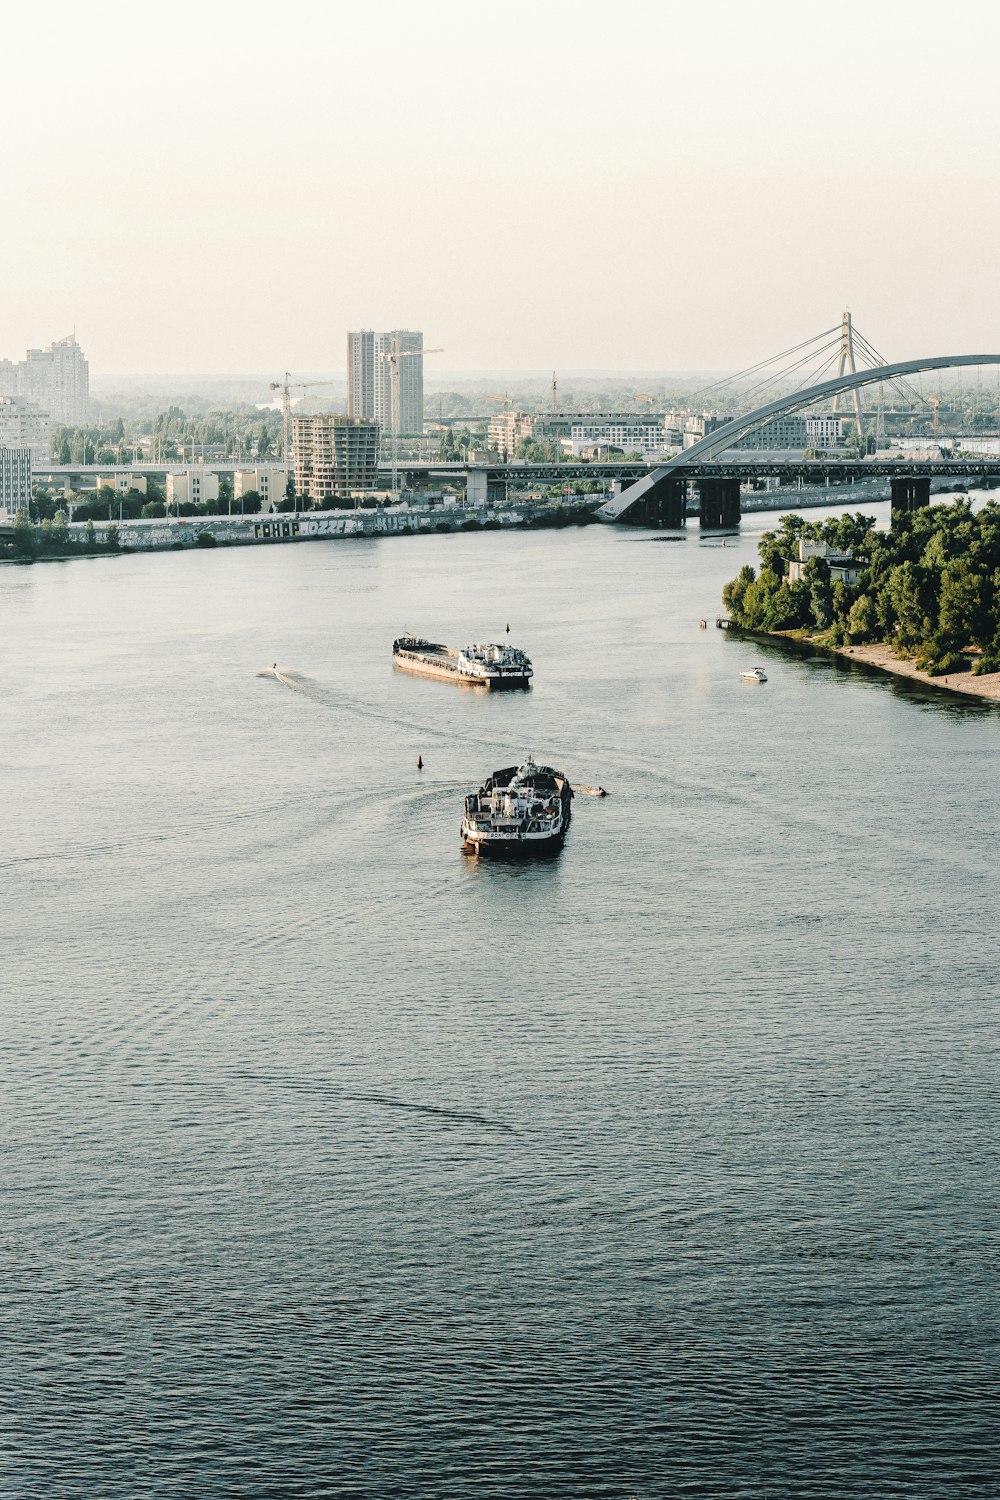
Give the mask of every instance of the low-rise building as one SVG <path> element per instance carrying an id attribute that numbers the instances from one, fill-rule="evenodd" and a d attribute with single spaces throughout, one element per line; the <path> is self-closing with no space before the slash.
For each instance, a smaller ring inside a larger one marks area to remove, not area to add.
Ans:
<path id="1" fill-rule="evenodd" d="M 13 519 L 20 510 L 29 511 L 31 499 L 32 469 L 32 454 L 30 449 L 0 446 L 0 511 L 9 519 Z"/>
<path id="2" fill-rule="evenodd" d="M 654 417 L 647 418 L 622 416 L 604 418 L 596 417 L 575 421 L 570 429 L 569 450 L 575 457 L 595 445 L 604 448 L 618 448 L 622 453 L 639 452 L 644 456 L 663 453 L 667 446 L 664 426 L 661 419 Z"/>
<path id="3" fill-rule="evenodd" d="M 534 438 L 537 415 L 513 410 L 505 410 L 494 415 L 489 421 L 487 435 L 488 447 L 506 457 L 513 457 L 520 442 Z"/>
<path id="4" fill-rule="evenodd" d="M 843 443 L 846 424 L 846 420 L 834 415 L 806 416 L 805 421 L 807 447 L 826 449 L 837 447 Z"/>
<path id="5" fill-rule="evenodd" d="M 234 500 L 239 500 L 249 493 L 256 493 L 260 499 L 262 512 L 276 509 L 286 495 L 288 472 L 285 467 L 269 465 L 248 469 L 239 469 L 234 472 Z"/>
<path id="6" fill-rule="evenodd" d="M 690 414 L 685 418 L 683 434 L 683 447 L 686 449 L 701 441 L 731 420 L 732 417 L 704 412 Z"/>
<path id="7" fill-rule="evenodd" d="M 734 448 L 745 450 L 784 451 L 804 451 L 808 444 L 806 419 L 800 415 L 783 415 L 777 417 L 739 438 L 734 444 Z"/>
<path id="8" fill-rule="evenodd" d="M 97 475 L 94 487 L 98 490 L 108 488 L 112 489 L 118 494 L 125 494 L 132 490 L 142 494 L 147 494 L 147 480 L 146 476 L 130 471 L 121 471 L 113 473 Z"/>
<path id="9" fill-rule="evenodd" d="M 182 473 L 167 472 L 166 493 L 167 506 L 172 509 L 182 504 L 207 504 L 218 500 L 219 492 L 219 479 L 217 473 L 197 466 Z"/>
<path id="10" fill-rule="evenodd" d="M 498 414 L 489 421 L 488 440 L 490 448 L 511 458 L 522 441 L 547 442 L 577 455 L 583 447 L 594 444 L 617 446 L 624 451 L 639 451 L 643 453 L 661 453 L 670 446 L 662 417 L 654 414 L 583 412 L 531 413 L 510 410 Z"/>
<path id="11" fill-rule="evenodd" d="M 838 550 L 823 542 L 807 541 L 799 537 L 798 546 L 798 558 L 789 561 L 788 581 L 794 583 L 802 580 L 806 564 L 810 558 L 816 557 L 824 559 L 830 568 L 831 581 L 840 581 L 850 586 L 856 585 L 866 564 L 854 559 L 849 550 Z"/>
<path id="12" fill-rule="evenodd" d="M 380 426 L 376 421 L 333 414 L 296 416 L 292 418 L 292 464 L 297 496 L 321 506 L 339 497 L 348 497 L 353 491 L 373 490 L 377 480 Z"/>

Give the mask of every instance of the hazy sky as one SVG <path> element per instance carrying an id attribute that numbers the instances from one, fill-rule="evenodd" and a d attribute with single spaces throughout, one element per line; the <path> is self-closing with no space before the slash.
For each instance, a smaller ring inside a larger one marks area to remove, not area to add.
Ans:
<path id="1" fill-rule="evenodd" d="M 4 122 L 0 209 L 4 217 L 0 357 L 76 331 L 95 372 L 340 370 L 347 327 L 415 326 L 444 351 L 427 369 L 673 369 L 739 367 L 828 327 L 849 304 L 859 327 L 887 357 L 991 351 L 1000 345 L 995 296 L 1000 138 L 1000 7 L 966 1 L 848 0 L 827 7 L 767 0 L 595 4 L 595 0 L 515 0 L 479 6 L 444 0 L 151 5 L 57 3 L 5 8 Z"/>

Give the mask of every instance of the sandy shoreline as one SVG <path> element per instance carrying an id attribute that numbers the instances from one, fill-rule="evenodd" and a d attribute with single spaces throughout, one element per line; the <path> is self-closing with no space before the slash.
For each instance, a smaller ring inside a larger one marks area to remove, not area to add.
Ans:
<path id="1" fill-rule="evenodd" d="M 1000 702 L 1000 672 L 977 676 L 968 671 L 932 677 L 917 667 L 912 659 L 899 659 L 885 643 L 836 648 L 834 653 L 851 660 L 860 661 L 896 675 L 914 679 L 932 687 L 945 688 L 949 691 Z"/>
<path id="2" fill-rule="evenodd" d="M 913 659 L 899 659 L 889 646 L 883 643 L 834 648 L 822 644 L 807 634 L 781 631 L 777 632 L 759 632 L 766 637 L 796 641 L 844 658 L 850 661 L 860 662 L 891 674 L 921 682 L 929 687 L 1000 703 L 1000 673 L 977 676 L 968 671 L 933 677 L 917 667 Z"/>

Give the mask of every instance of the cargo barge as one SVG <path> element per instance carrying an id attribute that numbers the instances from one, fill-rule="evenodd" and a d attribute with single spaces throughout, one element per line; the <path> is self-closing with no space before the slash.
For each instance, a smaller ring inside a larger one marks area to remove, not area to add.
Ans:
<path id="1" fill-rule="evenodd" d="M 458 649 L 406 634 L 393 642 L 393 663 L 398 670 L 448 681 L 490 689 L 509 688 L 528 688 L 533 674 L 532 663 L 524 652 L 513 646 L 493 643 L 477 644 Z"/>
<path id="2" fill-rule="evenodd" d="M 465 852 L 495 857 L 516 858 L 552 854 L 561 849 L 570 822 L 573 790 L 565 774 L 550 767 L 537 765 L 529 755 L 522 764 L 498 770 L 490 776 L 477 793 L 466 796 L 461 832 Z"/>

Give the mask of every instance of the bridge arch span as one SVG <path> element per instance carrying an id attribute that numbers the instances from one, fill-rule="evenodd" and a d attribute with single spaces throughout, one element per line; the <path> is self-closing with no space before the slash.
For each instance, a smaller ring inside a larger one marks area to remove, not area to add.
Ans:
<path id="1" fill-rule="evenodd" d="M 751 430 L 775 416 L 795 413 L 821 399 L 864 386 L 937 369 L 1000 364 L 1000 354 L 975 354 L 932 357 L 878 366 L 828 380 L 768 403 L 741 417 L 733 419 L 615 496 L 594 513 L 605 521 L 619 521 L 631 510 L 651 498 L 652 492 L 672 477 L 683 478 L 683 471 L 687 466 L 713 458 Z"/>

